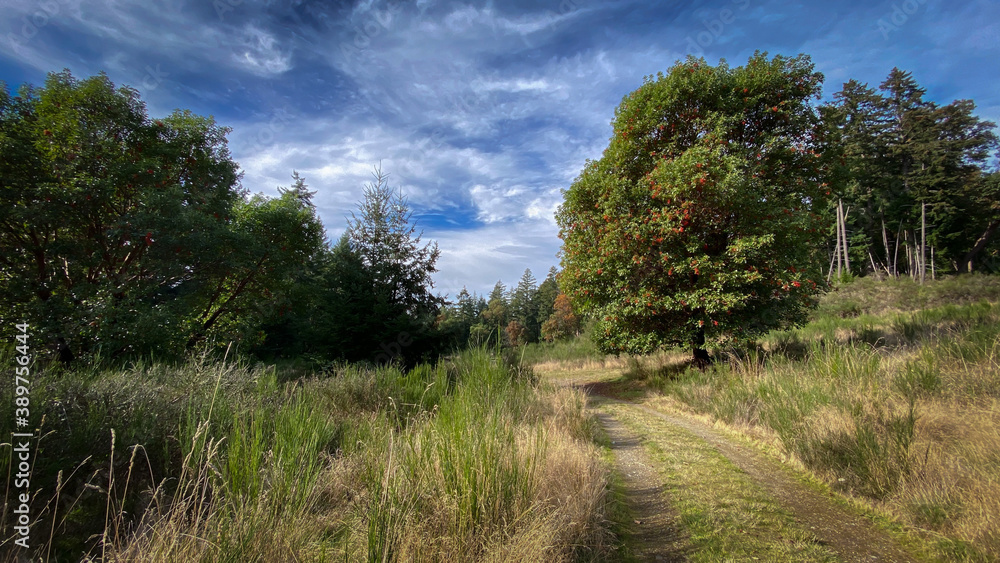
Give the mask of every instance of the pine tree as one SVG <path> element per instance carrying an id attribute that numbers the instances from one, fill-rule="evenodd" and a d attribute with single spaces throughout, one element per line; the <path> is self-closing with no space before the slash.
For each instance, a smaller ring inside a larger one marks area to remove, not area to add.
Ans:
<path id="1" fill-rule="evenodd" d="M 536 297 L 538 290 L 537 283 L 530 269 L 526 269 L 513 292 L 510 302 L 510 308 L 512 316 L 525 330 L 525 337 L 528 342 L 536 342 L 540 334 L 540 327 L 541 323 L 538 318 L 538 311 Z"/>
<path id="2" fill-rule="evenodd" d="M 351 250 L 359 256 L 371 282 L 369 289 L 374 305 L 368 313 L 376 324 L 369 332 L 370 348 L 376 358 L 384 357 L 386 348 L 394 350 L 399 347 L 398 341 L 415 339 L 415 343 L 400 352 L 407 362 L 414 360 L 431 347 L 433 323 L 443 299 L 430 293 L 433 286 L 431 274 L 436 271 L 435 265 L 440 253 L 436 243 L 421 244 L 422 233 L 417 233 L 407 202 L 399 193 L 388 186 L 386 175 L 377 166 L 373 173 L 375 181 L 365 186 L 363 201 L 359 204 L 359 215 L 352 214 L 347 230 Z"/>
<path id="3" fill-rule="evenodd" d="M 365 185 L 363 200 L 360 204 L 359 216 L 353 213 L 348 228 L 351 246 L 360 256 L 374 278 L 376 296 L 388 307 L 401 307 L 407 314 L 418 316 L 435 310 L 441 300 L 430 293 L 434 285 L 430 275 L 437 271 L 435 266 L 440 253 L 436 242 L 421 246 L 422 232 L 417 234 L 416 225 L 410 222 L 412 216 L 405 198 L 387 185 L 388 176 L 377 166 L 373 173 L 376 182 Z"/>
<path id="4" fill-rule="evenodd" d="M 281 194 L 291 193 L 301 204 L 311 208 L 315 208 L 312 198 L 317 192 L 308 190 L 304 180 L 297 172 L 293 170 L 293 185 L 289 188 L 279 187 L 278 189 Z"/>
<path id="5" fill-rule="evenodd" d="M 550 269 L 544 281 L 539 285 L 538 290 L 535 295 L 535 308 L 537 312 L 537 319 L 539 326 L 551 317 L 557 296 L 560 294 L 557 279 L 558 272 L 553 265 Z"/>

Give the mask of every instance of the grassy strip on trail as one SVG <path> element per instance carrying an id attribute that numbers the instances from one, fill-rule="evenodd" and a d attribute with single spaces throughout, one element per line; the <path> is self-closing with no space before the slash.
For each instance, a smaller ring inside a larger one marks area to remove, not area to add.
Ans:
<path id="1" fill-rule="evenodd" d="M 833 488 L 910 530 L 903 541 L 946 562 L 990 562 L 1000 558 L 1000 373 L 1000 278 L 968 276 L 919 285 L 906 280 L 880 282 L 865 280 L 842 286 L 825 297 L 811 323 L 799 329 L 771 334 L 760 346 L 719 350 L 720 362 L 705 372 L 689 368 L 682 354 L 643 358 L 622 370 L 625 378 L 605 385 L 617 395 L 708 416 L 767 444 L 800 463 Z"/>

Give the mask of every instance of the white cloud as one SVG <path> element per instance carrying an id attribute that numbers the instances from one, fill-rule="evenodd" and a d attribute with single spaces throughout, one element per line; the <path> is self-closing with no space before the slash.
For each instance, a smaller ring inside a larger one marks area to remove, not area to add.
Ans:
<path id="1" fill-rule="evenodd" d="M 250 24 L 244 28 L 232 55 L 236 64 L 257 75 L 266 77 L 283 73 L 291 68 L 290 60 L 291 55 L 282 51 L 273 35 Z"/>
<path id="2" fill-rule="evenodd" d="M 491 225 L 473 230 L 438 233 L 426 233 L 424 241 L 436 238 L 442 251 L 438 264 L 439 271 L 434 277 L 436 290 L 454 297 L 464 285 L 471 291 L 485 296 L 497 281 L 501 280 L 509 287 L 517 282 L 525 268 L 530 268 L 537 280 L 543 279 L 550 267 L 559 265 L 556 253 L 558 247 L 555 229 L 544 222 L 534 221 L 520 224 L 516 230 L 507 225 Z"/>

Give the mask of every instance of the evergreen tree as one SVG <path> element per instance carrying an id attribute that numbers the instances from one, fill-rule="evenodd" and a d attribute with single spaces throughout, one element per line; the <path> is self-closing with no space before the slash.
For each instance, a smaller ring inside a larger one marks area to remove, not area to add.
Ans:
<path id="1" fill-rule="evenodd" d="M 375 181 L 365 186 L 363 201 L 359 204 L 359 215 L 352 213 L 347 233 L 351 251 L 359 257 L 370 280 L 369 290 L 375 306 L 365 312 L 370 316 L 368 338 L 372 357 L 377 360 L 396 355 L 409 364 L 435 348 L 433 329 L 434 322 L 443 299 L 430 293 L 433 286 L 431 274 L 436 271 L 435 265 L 440 253 L 436 243 L 421 244 L 422 233 L 417 233 L 407 202 L 400 194 L 388 186 L 386 175 L 377 166 L 373 173 Z"/>
<path id="2" fill-rule="evenodd" d="M 530 269 L 526 269 L 514 290 L 510 302 L 511 316 L 523 327 L 525 332 L 524 337 L 527 342 L 536 342 L 540 335 L 540 326 L 538 304 L 536 297 L 538 290 L 537 283 Z"/>
<path id="3" fill-rule="evenodd" d="M 559 289 L 557 279 L 558 272 L 553 265 L 550 269 L 544 281 L 539 285 L 538 290 L 535 295 L 536 302 L 534 307 L 537 311 L 537 321 L 539 326 L 551 317 L 556 299 L 559 294 Z"/>
<path id="4" fill-rule="evenodd" d="M 878 262 L 880 268 L 905 272 L 908 266 L 905 256 L 913 251 L 922 221 L 921 212 L 926 209 L 928 245 L 935 247 L 937 261 L 963 272 L 979 251 L 977 243 L 985 234 L 988 241 L 992 233 L 988 227 L 997 216 L 987 190 L 983 190 L 983 169 L 989 156 L 998 146 L 993 124 L 973 116 L 975 106 L 970 100 L 959 100 L 942 107 L 925 99 L 925 90 L 919 86 L 911 74 L 895 68 L 879 87 L 878 92 L 855 81 L 848 82 L 836 97 L 834 106 L 826 108 L 826 134 L 839 142 L 826 156 L 838 156 L 840 173 L 833 174 L 831 179 L 836 195 L 853 208 L 847 226 L 853 235 L 851 242 L 854 264 Z"/>
<path id="5" fill-rule="evenodd" d="M 506 287 L 498 280 L 490 294 L 487 304 L 487 308 L 483 313 L 484 320 L 492 326 L 501 329 L 507 325 L 510 319 L 509 303 L 507 297 Z"/>
<path id="6" fill-rule="evenodd" d="M 290 188 L 279 187 L 278 189 L 281 194 L 289 193 L 304 205 L 313 208 L 315 207 L 312 201 L 313 196 L 318 192 L 308 190 L 304 180 L 297 172 L 293 170 L 293 182 Z"/>

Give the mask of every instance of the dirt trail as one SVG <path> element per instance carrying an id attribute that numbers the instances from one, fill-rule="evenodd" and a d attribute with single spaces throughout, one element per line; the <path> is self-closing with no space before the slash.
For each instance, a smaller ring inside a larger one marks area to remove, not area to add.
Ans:
<path id="1" fill-rule="evenodd" d="M 628 499 L 636 524 L 633 537 L 635 555 L 642 561 L 671 562 L 685 562 L 683 535 L 675 522 L 676 517 L 665 495 L 661 481 L 644 452 L 641 440 L 610 415 L 599 412 L 598 418 L 610 441 L 617 468 L 622 477 L 624 493 Z"/>
<path id="2" fill-rule="evenodd" d="M 645 406 L 604 395 L 602 383 L 593 383 L 582 386 L 589 394 L 598 395 L 604 400 L 626 405 L 681 428 L 708 443 L 737 466 L 794 515 L 795 519 L 816 535 L 821 544 L 835 552 L 843 562 L 913 562 L 917 561 L 894 543 L 892 539 L 875 529 L 871 523 L 839 506 L 830 499 L 793 479 L 781 464 L 745 446 L 735 443 L 704 424 L 694 420 L 669 415 Z M 623 447 L 614 451 L 633 472 L 632 482 L 628 490 L 645 491 L 661 486 L 653 467 L 640 468 L 636 465 L 649 464 L 636 450 L 640 441 L 635 437 L 626 437 L 624 428 L 610 415 L 603 414 L 598 416 L 609 433 L 619 432 Z M 652 538 L 663 533 L 667 537 L 666 554 L 675 549 L 673 557 L 681 556 L 673 546 L 678 542 L 677 530 L 668 533 L 661 530 L 673 529 L 670 524 L 649 518 L 650 529 L 641 536 Z M 647 500 L 641 493 L 637 498 L 636 510 L 646 510 Z M 664 561 L 680 561 L 681 559 L 664 559 Z"/>

